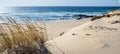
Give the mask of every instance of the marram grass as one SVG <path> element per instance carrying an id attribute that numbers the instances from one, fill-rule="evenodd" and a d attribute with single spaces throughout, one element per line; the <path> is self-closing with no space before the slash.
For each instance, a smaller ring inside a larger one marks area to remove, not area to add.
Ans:
<path id="1" fill-rule="evenodd" d="M 26 20 L 25 19 L 24 24 L 20 24 L 16 22 L 13 18 L 8 17 L 7 20 L 2 18 L 0 19 L 5 22 L 6 22 L 6 21 L 10 23 L 5 23 L 0 25 L 0 53 L 3 54 L 51 54 L 46 48 L 44 45 L 44 44 L 47 39 L 47 33 L 45 27 L 44 22 L 43 24 L 44 26 L 42 27 L 37 23 L 29 21 L 31 20 Z"/>

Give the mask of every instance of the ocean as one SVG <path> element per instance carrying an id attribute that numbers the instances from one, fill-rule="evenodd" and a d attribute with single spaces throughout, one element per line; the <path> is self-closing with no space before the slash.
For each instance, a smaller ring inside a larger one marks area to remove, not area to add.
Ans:
<path id="1" fill-rule="evenodd" d="M 0 13 L 0 16 L 3 18 L 11 17 L 18 21 L 20 21 L 20 22 L 25 19 L 29 18 L 33 20 L 34 21 L 49 21 L 64 20 L 69 20 L 78 18 L 79 17 L 74 17 L 74 15 L 82 15 L 80 14 L 85 15 L 101 15 L 107 12 L 109 12 L 120 8 L 120 7 L 93 7 L 89 6 L 91 7 L 87 6 L 22 6 L 24 7 L 21 6 L 19 7 L 8 7 L 3 9 L 2 13 Z M 39 20 L 35 19 L 37 18 L 41 19 Z"/>

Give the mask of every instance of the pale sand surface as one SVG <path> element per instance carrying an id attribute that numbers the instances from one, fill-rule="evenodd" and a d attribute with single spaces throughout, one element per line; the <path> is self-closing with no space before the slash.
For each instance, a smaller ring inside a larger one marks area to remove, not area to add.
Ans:
<path id="1" fill-rule="evenodd" d="M 75 27 L 83 24 L 90 21 L 90 18 L 85 18 L 87 19 L 74 20 L 61 20 L 57 21 L 45 22 L 48 34 L 50 40 L 51 39 L 52 39 L 58 36 L 60 36 L 60 34 L 69 30 Z"/>
<path id="2" fill-rule="evenodd" d="M 100 19 L 93 21 L 88 22 L 84 24 L 71 29 L 61 36 L 57 37 L 52 40 L 46 42 L 46 45 L 50 51 L 54 54 L 120 54 L 120 16 L 114 15 L 116 16 L 108 17 L 104 17 Z"/>

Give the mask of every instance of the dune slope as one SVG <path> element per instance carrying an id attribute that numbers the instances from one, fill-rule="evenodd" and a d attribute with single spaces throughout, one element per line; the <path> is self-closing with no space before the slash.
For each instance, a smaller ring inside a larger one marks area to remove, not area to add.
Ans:
<path id="1" fill-rule="evenodd" d="M 52 40 L 46 42 L 46 46 L 48 46 L 48 49 L 54 54 L 120 54 L 120 16 L 116 15 L 114 16 L 108 17 L 104 17 L 100 19 L 86 23 L 80 26 L 74 28 L 68 31 L 63 35 Z"/>

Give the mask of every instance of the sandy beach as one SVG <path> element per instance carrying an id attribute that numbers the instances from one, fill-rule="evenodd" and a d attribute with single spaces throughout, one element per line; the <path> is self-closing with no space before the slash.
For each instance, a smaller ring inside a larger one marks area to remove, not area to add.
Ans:
<path id="1" fill-rule="evenodd" d="M 0 0 L 0 54 L 120 54 L 120 4 L 120 0 L 11 0 Z"/>
<path id="2" fill-rule="evenodd" d="M 74 20 L 64 20 L 54 21 L 46 22 L 45 21 L 46 27 L 48 34 L 49 39 L 54 39 L 54 38 L 59 36 L 63 34 L 61 33 L 66 33 L 68 31 L 73 28 L 81 25 L 90 21 L 91 18 L 85 18 L 87 19 Z"/>
<path id="3" fill-rule="evenodd" d="M 109 12 L 113 14 L 112 15 L 108 13 L 109 16 L 104 16 L 99 19 L 93 20 L 95 21 L 86 20 L 83 22 L 79 21 L 74 23 L 79 23 L 77 24 L 71 23 L 72 24 L 70 25 L 70 23 L 71 22 L 64 21 L 64 22 L 68 22 L 65 25 L 65 23 L 62 22 L 60 22 L 64 24 L 61 24 L 59 26 L 59 22 L 57 25 L 57 23 L 53 24 L 51 23 L 55 28 L 56 29 L 52 31 L 55 31 L 56 30 L 60 32 L 56 32 L 56 34 L 57 35 L 61 32 L 66 32 L 61 36 L 59 36 L 53 39 L 46 42 L 46 45 L 50 51 L 54 54 L 119 54 L 120 52 L 120 32 L 119 34 L 120 30 L 120 15 L 117 13 L 120 13 L 120 12 L 117 11 L 119 10 L 112 12 Z M 46 25 L 49 27 L 49 28 L 48 32 L 50 30 L 50 25 Z M 69 26 L 68 27 L 66 26 L 68 25 Z M 55 26 L 56 24 L 56 28 Z M 71 25 L 73 25 L 72 27 Z M 67 29 L 65 28 L 69 28 Z M 54 33 L 51 34 L 54 34 L 55 35 Z M 67 24 L 68 23 L 69 23 L 69 24 Z M 59 27 L 61 28 L 58 28 Z"/>

